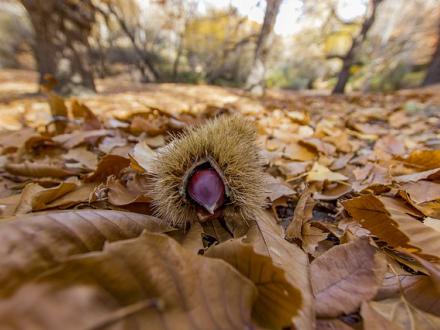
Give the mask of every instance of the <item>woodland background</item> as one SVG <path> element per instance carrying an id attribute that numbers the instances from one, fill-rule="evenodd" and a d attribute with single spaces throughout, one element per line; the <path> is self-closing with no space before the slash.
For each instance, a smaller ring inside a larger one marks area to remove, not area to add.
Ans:
<path id="1" fill-rule="evenodd" d="M 90 0 L 84 1 L 2 0 L 0 4 L 0 68 L 34 70 L 40 73 L 40 82 L 44 74 L 51 74 L 60 80 L 57 89 L 66 93 L 97 89 L 95 80 L 109 77 L 128 76 L 130 80 L 141 82 L 178 82 L 243 87 L 261 93 L 263 86 L 299 90 L 310 89 L 340 93 L 346 91 L 389 91 L 439 82 L 440 50 L 438 40 L 440 35 L 439 18 L 440 6 L 438 0 L 325 0 L 321 1 L 299 0 L 240 1 L 148 0 Z"/>

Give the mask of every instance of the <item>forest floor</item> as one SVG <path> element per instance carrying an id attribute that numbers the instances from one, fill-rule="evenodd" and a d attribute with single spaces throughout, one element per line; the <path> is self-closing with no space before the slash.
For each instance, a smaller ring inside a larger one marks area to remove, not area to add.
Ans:
<path id="1" fill-rule="evenodd" d="M 98 94 L 64 99 L 52 93 L 37 94 L 36 74 L 28 71 L 2 70 L 0 75 L 0 218 L 4 221 L 0 225 L 0 318 L 6 327 L 25 328 L 30 325 L 46 329 L 97 329 L 116 324 L 131 328 L 138 324 L 150 324 L 152 328 L 213 329 L 282 329 L 294 324 L 301 329 L 440 329 L 440 86 L 387 93 L 352 94 L 335 96 L 314 92 L 269 91 L 264 98 L 257 98 L 237 89 L 198 85 L 172 84 L 135 84 L 126 76 L 97 81 Z M 200 225 L 197 221 L 186 231 L 179 231 L 154 216 L 147 187 L 152 184 L 151 162 L 159 148 L 168 144 L 172 136 L 184 128 L 218 116 L 240 112 L 255 124 L 264 165 L 266 208 L 255 220 L 247 223 L 246 239 L 241 238 L 243 233 L 216 220 Z"/>

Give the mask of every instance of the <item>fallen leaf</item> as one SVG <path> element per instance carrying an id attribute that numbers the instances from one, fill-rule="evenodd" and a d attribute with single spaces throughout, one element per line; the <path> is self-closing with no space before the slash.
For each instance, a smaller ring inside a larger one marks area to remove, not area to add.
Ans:
<path id="1" fill-rule="evenodd" d="M 312 197 L 312 192 L 307 189 L 301 196 L 295 208 L 293 218 L 286 230 L 286 238 L 290 240 L 297 240 L 298 242 L 302 242 L 302 230 L 303 226 L 306 222 L 311 220 L 313 216 L 313 209 L 315 205 L 315 202 Z"/>
<path id="2" fill-rule="evenodd" d="M 387 320 L 398 326 L 397 329 L 408 330 L 435 330 L 440 328 L 440 318 L 425 312 L 419 310 L 401 298 L 396 298 L 394 299 L 388 299 L 380 301 L 372 301 L 368 303 L 370 308 Z"/>
<path id="3" fill-rule="evenodd" d="M 403 330 L 400 326 L 390 320 L 389 320 L 379 313 L 373 308 L 372 308 L 368 302 L 363 302 L 361 308 L 361 314 L 364 324 L 364 329 L 387 330 Z"/>
<path id="4" fill-rule="evenodd" d="M 131 159 L 135 161 L 137 165 L 141 167 L 144 171 L 150 171 L 152 164 L 152 160 L 154 159 L 156 152 L 150 148 L 146 142 L 147 141 L 141 141 L 135 145 Z"/>
<path id="5" fill-rule="evenodd" d="M 77 118 L 82 118 L 84 122 L 83 123 L 83 129 L 86 130 L 97 130 L 101 128 L 101 124 L 99 120 L 89 107 L 88 109 L 88 107 L 84 104 L 77 101 L 79 100 L 73 99 L 71 105 L 71 111 L 74 118 L 79 119 Z"/>
<path id="6" fill-rule="evenodd" d="M 257 215 L 257 221 L 251 224 L 245 242 L 251 242 L 256 253 L 266 255 L 271 257 L 274 264 L 283 269 L 285 273 L 287 281 L 293 286 L 300 290 L 302 297 L 302 306 L 298 314 L 293 320 L 293 324 L 299 329 L 303 329 L 310 330 L 314 328 L 315 319 L 314 315 L 313 298 L 311 288 L 309 273 L 309 263 L 307 255 L 297 246 L 288 242 L 284 238 L 284 233 L 281 227 L 277 225 L 275 219 L 267 212 L 262 212 Z"/>
<path id="7" fill-rule="evenodd" d="M 316 162 L 315 161 L 312 168 L 308 173 L 306 180 L 309 182 L 316 181 L 344 181 L 348 180 L 348 178 L 342 174 L 336 172 L 332 172 L 331 170 L 324 166 Z"/>
<path id="8" fill-rule="evenodd" d="M 86 178 L 85 182 L 100 182 L 104 181 L 109 177 L 113 175 L 118 176 L 121 171 L 126 168 L 130 165 L 130 160 L 126 158 L 120 156 L 114 155 L 105 155 L 99 162 L 96 170 L 92 173 Z"/>
<path id="9" fill-rule="evenodd" d="M 417 182 L 404 184 L 401 187 L 400 195 L 412 205 L 420 211 L 426 216 L 431 217 L 440 218 L 440 184 L 433 182 L 421 180 Z"/>
<path id="10" fill-rule="evenodd" d="M 105 243 L 139 236 L 143 230 L 147 229 L 152 232 L 165 232 L 172 229 L 158 219 L 147 215 L 125 212 L 102 210 L 74 210 L 70 211 L 54 211 L 25 215 L 9 218 L 9 221 L 0 223 L 0 267 L 2 271 L 0 275 L 0 296 L 9 295 L 24 283 L 34 278 L 39 274 L 51 269 L 68 256 L 101 250 Z M 14 248 L 19 244 L 21 248 Z"/>
<path id="11" fill-rule="evenodd" d="M 62 178 L 75 175 L 77 173 L 73 170 L 65 169 L 58 165 L 44 163 L 34 162 L 28 162 L 26 161 L 22 163 L 7 163 L 4 168 L 8 172 L 14 175 L 28 177 L 41 178 L 45 177 Z"/>
<path id="12" fill-rule="evenodd" d="M 386 263 L 384 258 L 381 258 L 374 247 L 370 245 L 368 238 L 358 239 L 346 244 L 336 246 L 315 259 L 311 264 L 311 279 L 313 291 L 315 297 L 316 309 L 317 315 L 321 317 L 335 317 L 354 312 L 359 308 L 363 301 L 368 301 L 374 297 L 380 286 L 386 270 Z"/>
<path id="13" fill-rule="evenodd" d="M 99 146 L 99 148 L 102 152 L 107 153 L 111 153 L 112 150 L 117 147 L 122 147 L 127 145 L 127 141 L 125 138 L 118 136 L 113 137 L 107 136 L 102 141 Z"/>
<path id="14" fill-rule="evenodd" d="M 414 150 L 408 157 L 403 159 L 398 157 L 397 159 L 402 161 L 405 165 L 413 167 L 419 169 L 420 171 L 431 170 L 438 168 L 440 163 L 440 150 Z"/>
<path id="15" fill-rule="evenodd" d="M 61 182 L 58 186 L 51 188 L 45 188 L 35 183 L 30 183 L 26 185 L 22 192 L 14 213 L 15 214 L 23 214 L 28 212 L 41 210 L 46 208 L 48 204 L 56 200 L 66 194 L 72 191 L 77 187 L 77 183 L 67 182 Z"/>
<path id="16" fill-rule="evenodd" d="M 74 161 L 73 163 L 66 163 L 67 168 L 74 168 L 78 167 L 83 168 L 90 170 L 95 170 L 98 163 L 97 155 L 91 152 L 84 147 L 77 148 L 71 149 L 62 157 L 67 160 Z"/>
<path id="17" fill-rule="evenodd" d="M 222 259 L 231 265 L 243 275 L 253 282 L 258 290 L 258 295 L 253 310 L 253 317 L 263 328 L 276 329 L 290 326 L 292 317 L 296 315 L 302 304 L 302 299 L 300 291 L 286 280 L 284 270 L 276 266 L 269 256 L 256 253 L 251 244 L 246 244 L 237 239 L 235 239 L 211 247 L 204 255 L 209 257 Z"/>
<path id="18" fill-rule="evenodd" d="M 270 202 L 272 202 L 284 196 L 290 196 L 296 193 L 295 192 L 295 191 L 291 189 L 288 185 L 278 180 L 271 176 L 268 176 L 266 181 L 266 185 L 267 197 Z"/>
<path id="19" fill-rule="evenodd" d="M 254 328 L 254 323 L 251 317 L 252 307 L 257 296 L 255 285 L 224 261 L 194 255 L 180 246 L 172 239 L 164 235 L 145 232 L 137 238 L 106 244 L 103 251 L 95 252 L 69 258 L 58 267 L 22 289 L 21 295 L 13 296 L 8 304 L 0 304 L 0 314 L 4 325 L 10 320 L 19 326 L 30 323 L 41 328 L 55 328 L 60 325 L 65 329 L 77 329 L 78 310 L 81 310 L 81 322 L 85 328 L 101 328 L 113 325 L 123 328 L 132 328 L 134 324 L 148 324 L 148 328 L 157 329 L 179 328 L 183 329 Z M 38 304 L 33 307 L 31 312 L 24 307 L 30 293 L 40 290 L 42 285 L 46 290 L 37 298 Z M 50 315 L 46 315 L 48 309 L 46 304 L 54 305 L 62 295 L 67 303 L 59 306 L 58 318 L 54 320 Z M 75 299 L 74 290 L 86 286 L 92 290 L 88 296 L 96 299 Z M 123 308 L 132 308 L 140 305 L 144 306 L 123 317 L 114 319 L 114 314 Z"/>
<path id="20" fill-rule="evenodd" d="M 88 140 L 97 140 L 97 139 L 110 134 L 110 131 L 103 129 L 99 130 L 77 131 L 70 133 L 66 134 L 62 134 L 52 137 L 52 140 L 61 144 L 64 148 L 68 150 L 81 144 L 86 142 Z"/>
<path id="21" fill-rule="evenodd" d="M 371 233 L 387 243 L 394 248 L 402 248 L 427 260 L 431 260 L 438 261 L 440 254 L 440 233 L 408 215 L 409 209 L 403 203 L 387 197 L 382 197 L 369 195 L 365 195 L 342 202 L 344 207 L 356 221 L 357 221 L 365 228 L 371 231 Z"/>

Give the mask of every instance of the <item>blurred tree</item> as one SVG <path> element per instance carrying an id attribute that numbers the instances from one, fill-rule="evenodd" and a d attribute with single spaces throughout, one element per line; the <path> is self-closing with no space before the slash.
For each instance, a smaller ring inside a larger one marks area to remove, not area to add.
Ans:
<path id="1" fill-rule="evenodd" d="M 255 50 L 253 61 L 252 68 L 247 78 L 246 85 L 247 89 L 257 94 L 262 94 L 264 90 L 265 70 L 266 72 L 265 64 L 270 47 L 269 48 L 271 35 L 273 30 L 282 0 L 267 0 L 264 19 L 258 38 Z"/>
<path id="2" fill-rule="evenodd" d="M 360 47 L 367 36 L 368 32 L 374 23 L 378 6 L 383 0 L 371 0 L 371 8 L 369 16 L 365 19 L 363 23 L 360 31 L 358 35 L 353 39 L 352 44 L 349 50 L 346 54 L 342 59 L 343 62 L 341 71 L 339 73 L 337 82 L 332 92 L 334 94 L 339 94 L 344 93 L 346 85 L 350 77 L 351 72 L 351 68 L 354 63 L 356 59 L 357 52 Z"/>
<path id="3" fill-rule="evenodd" d="M 209 10 L 207 14 L 200 16 L 192 17 L 187 23 L 184 36 L 185 42 L 185 51 L 188 63 L 189 69 L 192 73 L 201 75 L 204 80 L 210 83 L 222 83 L 235 84 L 239 85 L 244 83 L 250 69 L 249 63 L 252 61 L 252 41 L 256 39 L 259 27 L 256 23 L 249 21 L 246 17 L 240 16 L 234 8 L 219 10 Z"/>
<path id="4" fill-rule="evenodd" d="M 155 82 L 161 79 L 161 76 L 154 64 L 149 53 L 146 48 L 146 44 L 141 36 L 146 34 L 140 23 L 138 15 L 140 11 L 137 2 L 132 0 L 128 1 L 112 0 L 110 1 L 101 1 L 96 3 L 96 9 L 107 19 L 105 20 L 108 24 L 110 17 L 113 17 L 119 25 L 122 31 L 128 38 L 135 53 L 138 58 L 136 64 L 142 76 L 142 82 Z"/>
<path id="5" fill-rule="evenodd" d="M 426 76 L 423 82 L 423 85 L 426 86 L 432 84 L 440 83 L 440 26 L 439 24 L 438 34 L 437 45 L 432 57 L 431 62 L 428 68 Z"/>
<path id="6" fill-rule="evenodd" d="M 91 0 L 76 1 L 72 0 L 20 0 L 29 15 L 34 32 L 35 44 L 32 46 L 40 75 L 40 84 L 44 81 L 46 75 L 52 75 L 58 82 L 55 88 L 59 93 L 79 93 L 87 91 L 95 91 L 95 87 L 89 55 L 90 49 L 88 39 L 94 20 L 95 12 Z"/>

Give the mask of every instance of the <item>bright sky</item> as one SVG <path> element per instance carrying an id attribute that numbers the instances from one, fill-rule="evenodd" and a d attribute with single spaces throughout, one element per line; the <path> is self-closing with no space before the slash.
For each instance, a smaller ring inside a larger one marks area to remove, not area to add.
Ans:
<path id="1" fill-rule="evenodd" d="M 301 10 L 303 5 L 301 0 L 283 0 L 275 26 L 275 32 L 285 36 L 295 34 L 301 27 L 298 21 L 301 15 Z M 200 3 L 199 8 L 202 12 L 207 7 L 213 7 L 220 8 L 229 6 L 231 3 L 243 15 L 247 15 L 250 19 L 260 23 L 263 23 L 265 1 L 251 0 L 202 0 Z M 337 11 L 339 15 L 343 20 L 350 21 L 363 15 L 366 9 L 368 0 L 338 0 Z M 262 3 L 263 5 L 257 6 L 258 2 Z"/>
<path id="2" fill-rule="evenodd" d="M 236 7 L 241 14 L 246 16 L 250 19 L 257 22 L 262 23 L 264 18 L 265 0 L 199 0 L 198 9 L 203 13 L 208 7 L 220 8 L 224 8 L 230 5 Z M 275 32 L 281 35 L 286 36 L 292 35 L 298 32 L 302 27 L 299 19 L 302 13 L 303 0 L 283 0 L 275 26 Z M 366 11 L 368 0 L 337 0 L 337 11 L 339 16 L 345 21 L 350 21 L 363 15 Z M 138 0 L 142 7 L 148 10 L 150 0 Z M 319 0 L 311 0 L 319 2 Z"/>

